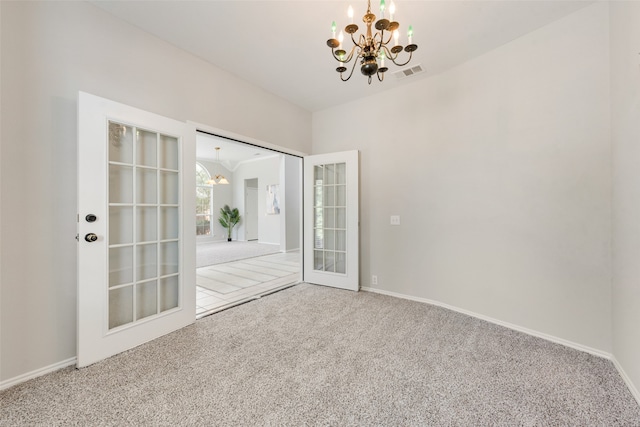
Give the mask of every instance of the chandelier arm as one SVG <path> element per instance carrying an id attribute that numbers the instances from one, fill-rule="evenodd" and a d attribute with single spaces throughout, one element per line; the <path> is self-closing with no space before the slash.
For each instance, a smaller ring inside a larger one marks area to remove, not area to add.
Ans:
<path id="1" fill-rule="evenodd" d="M 359 43 L 354 43 L 357 45 L 363 47 L 361 46 L 366 46 L 367 41 L 365 36 L 364 34 L 360 34 L 359 39 L 360 40 Z"/>
<path id="2" fill-rule="evenodd" d="M 354 45 L 358 45 L 358 44 L 354 38 L 354 33 L 351 33 L 350 36 L 352 41 Z"/>
<path id="3" fill-rule="evenodd" d="M 381 32 L 376 32 L 372 39 L 373 42 L 378 44 L 378 49 L 382 44 L 382 42 L 384 30 L 381 30 Z M 375 40 L 379 37 L 379 41 Z"/>
<path id="4" fill-rule="evenodd" d="M 340 77 L 342 81 L 346 81 L 350 79 L 353 74 L 355 67 L 357 63 L 357 61 L 354 61 L 352 68 L 352 69 L 349 75 L 346 79 L 344 77 L 343 79 L 342 73 L 340 73 Z"/>
<path id="5" fill-rule="evenodd" d="M 411 51 L 409 57 L 407 61 L 401 64 L 397 63 L 394 59 L 391 59 L 394 64 L 401 67 L 402 66 L 407 65 L 411 60 L 412 56 L 412 52 Z"/>
<path id="6" fill-rule="evenodd" d="M 384 73 L 382 73 L 379 71 L 376 73 L 379 81 L 382 82 L 384 79 Z"/>
<path id="7" fill-rule="evenodd" d="M 392 60 L 392 61 L 397 58 L 398 55 L 396 53 L 395 57 L 390 51 L 386 45 L 385 43 L 383 46 L 382 44 L 382 50 L 384 50 L 385 56 L 387 58 Z"/>
<path id="8" fill-rule="evenodd" d="M 386 47 L 386 46 L 390 41 L 391 43 L 391 41 L 393 37 L 393 32 L 390 31 L 389 33 L 389 37 L 387 41 L 382 43 L 385 47 Z M 381 38 L 383 38 L 382 36 Z"/>
<path id="9" fill-rule="evenodd" d="M 351 50 L 347 56 L 341 59 L 340 57 L 335 54 L 335 49 L 332 49 L 332 55 L 336 61 L 344 63 L 346 63 L 350 62 L 353 57 L 354 52 L 357 46 L 352 46 Z"/>
<path id="10" fill-rule="evenodd" d="M 375 47 L 376 52 L 377 52 L 384 46 L 382 33 L 383 35 L 384 31 L 385 30 L 381 30 L 381 32 L 376 32 L 372 39 L 373 46 Z M 379 39 L 379 40 L 376 39 L 380 38 Z"/>

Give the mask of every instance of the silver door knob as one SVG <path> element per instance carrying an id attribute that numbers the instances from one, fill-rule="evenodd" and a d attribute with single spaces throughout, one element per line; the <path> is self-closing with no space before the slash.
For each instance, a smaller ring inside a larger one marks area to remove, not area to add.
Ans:
<path id="1" fill-rule="evenodd" d="M 85 235 L 84 239 L 88 242 L 94 242 L 98 240 L 98 236 L 96 234 L 92 233 L 89 233 Z"/>

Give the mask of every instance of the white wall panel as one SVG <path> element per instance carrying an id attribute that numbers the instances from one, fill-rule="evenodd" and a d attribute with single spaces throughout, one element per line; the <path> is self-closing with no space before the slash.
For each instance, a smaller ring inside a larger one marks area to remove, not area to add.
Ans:
<path id="1" fill-rule="evenodd" d="M 613 161 L 613 347 L 615 357 L 630 380 L 634 385 L 636 396 L 640 403 L 640 167 L 640 29 L 640 2 L 611 2 L 611 102 Z"/>

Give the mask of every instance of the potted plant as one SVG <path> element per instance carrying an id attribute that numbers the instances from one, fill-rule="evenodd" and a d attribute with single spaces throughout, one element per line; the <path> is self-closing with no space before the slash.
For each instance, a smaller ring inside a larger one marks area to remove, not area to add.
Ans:
<path id="1" fill-rule="evenodd" d="M 240 221 L 241 217 L 237 208 L 231 209 L 227 204 L 224 207 L 220 209 L 220 216 L 218 219 L 221 226 L 227 229 L 228 233 L 228 242 L 232 241 L 232 230 L 235 225 Z"/>

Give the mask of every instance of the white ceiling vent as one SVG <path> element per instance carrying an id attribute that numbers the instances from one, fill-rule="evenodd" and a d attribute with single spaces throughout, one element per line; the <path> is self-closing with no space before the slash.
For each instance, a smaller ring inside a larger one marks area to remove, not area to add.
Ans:
<path id="1" fill-rule="evenodd" d="M 397 79 L 401 79 L 412 76 L 416 74 L 422 73 L 424 70 L 420 64 L 418 64 L 418 65 L 395 72 L 393 74 Z"/>

